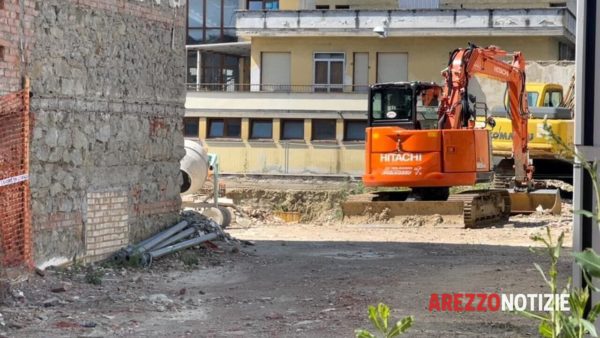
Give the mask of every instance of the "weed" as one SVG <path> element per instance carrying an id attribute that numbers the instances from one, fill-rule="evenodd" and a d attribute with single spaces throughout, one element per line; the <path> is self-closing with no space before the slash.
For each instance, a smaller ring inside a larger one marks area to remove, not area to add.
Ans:
<path id="1" fill-rule="evenodd" d="M 388 324 L 388 319 L 390 314 L 390 310 L 388 306 L 380 302 L 377 307 L 373 306 L 369 306 L 368 310 L 369 314 L 368 315 L 369 319 L 378 332 L 378 336 L 364 329 L 357 329 L 355 332 L 357 338 L 374 338 L 378 337 L 389 338 L 398 336 L 404 333 L 412 326 L 414 319 L 412 316 L 406 317 L 398 321 L 391 328 Z"/>

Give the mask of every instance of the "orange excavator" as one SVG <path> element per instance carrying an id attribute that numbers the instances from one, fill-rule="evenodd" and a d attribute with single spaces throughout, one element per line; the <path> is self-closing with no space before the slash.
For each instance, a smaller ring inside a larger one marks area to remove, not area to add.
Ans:
<path id="1" fill-rule="evenodd" d="M 467 227 L 476 227 L 488 222 L 507 219 L 511 212 L 532 212 L 540 205 L 545 209 L 560 210 L 560 199 L 556 192 L 542 191 L 534 192 L 533 167 L 529 159 L 527 123 L 529 116 L 525 83 L 525 57 L 519 52 L 512 53 L 512 62 L 508 63 L 502 60 L 509 53 L 495 46 L 484 48 L 469 44 L 468 48 L 455 50 L 451 53 L 447 68 L 442 73 L 445 85 L 421 82 L 400 82 L 376 84 L 370 87 L 369 96 L 368 126 L 366 130 L 366 161 L 363 182 L 366 187 L 387 188 L 410 188 L 410 191 L 390 190 L 351 196 L 342 206 L 344 216 L 373 215 L 384 214 L 388 217 L 408 215 L 424 215 L 459 216 Z M 489 129 L 495 126 L 493 118 L 487 115 L 487 107 L 468 92 L 468 83 L 473 75 L 483 76 L 506 83 L 508 95 L 508 113 L 512 123 L 513 138 L 514 178 L 514 190 L 472 190 L 450 195 L 450 187 L 469 186 L 482 182 L 490 182 L 494 177 Z M 483 111 L 485 119 L 477 119 L 477 111 Z"/>

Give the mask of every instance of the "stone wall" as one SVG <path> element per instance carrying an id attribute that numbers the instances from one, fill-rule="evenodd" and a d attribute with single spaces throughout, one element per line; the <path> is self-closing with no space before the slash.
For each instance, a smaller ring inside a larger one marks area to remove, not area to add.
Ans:
<path id="1" fill-rule="evenodd" d="M 31 80 L 33 124 L 31 151 L 31 183 L 34 250 L 36 264 L 41 265 L 69 260 L 75 256 L 92 260 L 104 258 L 124 243 L 137 241 L 177 221 L 180 204 L 179 189 L 179 160 L 184 154 L 182 128 L 185 94 L 184 81 L 185 63 L 185 6 L 178 1 L 104 0 L 34 0 L 36 12 L 33 27 L 31 55 L 26 62 L 26 72 Z"/>

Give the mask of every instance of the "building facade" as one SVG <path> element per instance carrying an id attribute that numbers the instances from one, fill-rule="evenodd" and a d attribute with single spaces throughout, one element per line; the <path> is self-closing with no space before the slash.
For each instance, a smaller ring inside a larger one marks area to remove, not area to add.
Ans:
<path id="1" fill-rule="evenodd" d="M 367 88 L 372 83 L 400 81 L 441 81 L 440 71 L 446 67 L 449 52 L 470 42 L 480 46 L 497 45 L 508 51 L 522 51 L 528 60 L 567 60 L 573 58 L 575 19 L 566 2 L 550 1 L 499 1 L 482 6 L 481 2 L 463 1 L 369 1 L 314 1 L 281 1 L 277 2 L 263 1 L 251 8 L 249 1 L 239 3 L 240 10 L 236 12 L 235 33 L 237 40 L 188 46 L 188 90 L 186 105 L 186 137 L 199 138 L 210 151 L 220 155 L 223 172 L 241 174 L 360 175 L 363 170 L 364 130 L 366 124 Z M 219 53 L 238 57 L 236 70 L 220 69 L 220 77 L 226 81 L 213 82 L 211 76 L 189 77 L 203 67 L 206 58 Z M 479 98 L 485 101 L 485 89 Z"/>

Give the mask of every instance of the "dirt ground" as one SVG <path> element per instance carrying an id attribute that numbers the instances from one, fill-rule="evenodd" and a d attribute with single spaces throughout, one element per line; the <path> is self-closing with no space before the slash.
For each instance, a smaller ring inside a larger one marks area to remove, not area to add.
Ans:
<path id="1" fill-rule="evenodd" d="M 219 248 L 201 246 L 155 262 L 150 268 L 127 268 L 105 265 L 48 269 L 43 276 L 33 274 L 13 284 L 8 302 L 0 307 L 0 337 L 345 337 L 352 337 L 355 328 L 371 328 L 366 315 L 368 305 L 384 302 L 391 307 L 394 319 L 413 314 L 416 322 L 407 337 L 513 337 L 536 336 L 536 324 L 511 313 L 429 313 L 428 304 L 430 293 L 459 292 L 541 293 L 546 291 L 542 279 L 535 270 L 533 262 L 547 263 L 547 258 L 529 251 L 530 235 L 540 233 L 549 225 L 554 234 L 566 231 L 565 245 L 571 245 L 570 206 L 567 202 L 562 216 L 538 214 L 512 217 L 508 223 L 481 229 L 462 229 L 455 225 L 429 221 L 389 222 L 377 224 L 356 224 L 333 221 L 334 217 L 324 217 L 331 221 L 306 224 L 285 224 L 258 211 L 253 218 L 241 216 L 227 231 L 235 238 L 252 241 L 245 244 L 215 242 Z M 564 279 L 570 274 L 569 249 L 565 248 L 559 267 Z"/>

